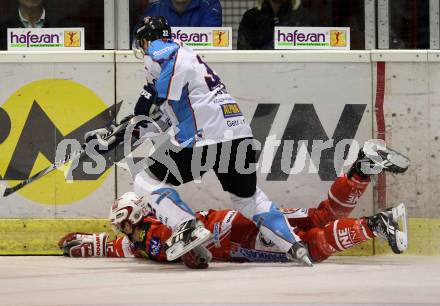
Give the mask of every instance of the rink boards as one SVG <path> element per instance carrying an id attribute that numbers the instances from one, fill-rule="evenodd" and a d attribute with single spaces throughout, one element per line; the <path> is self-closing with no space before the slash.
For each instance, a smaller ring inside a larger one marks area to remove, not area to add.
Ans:
<path id="1" fill-rule="evenodd" d="M 355 216 L 370 215 L 379 208 L 403 202 L 407 204 L 411 221 L 411 235 L 419 237 L 409 242 L 413 253 L 440 254 L 437 240 L 439 209 L 434 196 L 437 192 L 439 175 L 438 110 L 439 53 L 428 51 L 401 52 L 397 51 L 305 52 L 234 52 L 200 52 L 201 57 L 220 75 L 228 90 L 237 100 L 263 149 L 260 155 L 258 185 L 281 207 L 314 207 L 325 198 L 332 181 L 344 169 L 343 160 L 336 158 L 344 144 L 352 144 L 353 151 L 366 140 L 385 135 L 387 143 L 410 157 L 413 164 L 406 175 L 395 178 L 388 175 L 385 183 L 378 181 L 379 191 L 369 188 L 355 211 Z M 13 185 L 42 169 L 55 159 L 56 146 L 62 139 L 73 138 L 82 141 L 83 132 L 103 125 L 116 115 L 119 119 L 132 110 L 145 79 L 142 64 L 128 52 L 105 51 L 76 53 L 2 53 L 0 57 L 0 144 L 0 178 Z M 65 232 L 105 230 L 109 207 L 114 198 L 132 188 L 132 176 L 125 169 L 109 166 L 103 174 L 88 174 L 81 170 L 74 172 L 74 182 L 66 183 L 62 172 L 53 174 L 7 198 L 0 198 L 0 232 L 7 238 L 0 252 L 12 254 L 54 253 L 56 240 Z M 198 183 L 191 183 L 178 188 L 182 198 L 196 210 L 230 207 L 230 201 L 213 174 L 209 173 Z M 373 246 L 369 243 L 353 254 L 373 254 Z M 150 147 L 146 146 L 134 152 L 134 157 L 143 158 Z M 300 141 L 306 141 L 305 150 L 301 151 Z M 289 149 L 292 157 L 283 155 Z M 301 170 L 302 155 L 304 166 Z"/>

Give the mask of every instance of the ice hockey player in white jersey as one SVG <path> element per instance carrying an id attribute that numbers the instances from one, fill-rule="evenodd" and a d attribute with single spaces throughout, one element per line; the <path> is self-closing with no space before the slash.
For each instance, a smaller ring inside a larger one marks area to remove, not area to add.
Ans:
<path id="1" fill-rule="evenodd" d="M 234 208 L 247 218 L 253 221 L 263 234 L 289 256 L 306 265 L 311 265 L 307 250 L 299 238 L 289 226 L 285 217 L 276 206 L 256 184 L 256 150 L 252 132 L 236 101 L 229 95 L 219 77 L 193 50 L 181 42 L 171 39 L 171 29 L 164 17 L 146 17 L 143 23 L 136 31 L 134 44 L 137 50 L 145 54 L 145 66 L 153 76 L 155 83 L 146 85 L 135 108 L 135 115 L 145 115 L 156 120 L 163 114 L 171 120 L 171 125 L 175 132 L 175 138 L 158 148 L 149 158 L 149 166 L 135 177 L 134 190 L 138 195 L 147 198 L 152 209 L 159 219 L 173 230 L 172 235 L 168 241 L 167 260 L 174 260 L 209 239 L 211 234 L 195 216 L 194 212 L 180 197 L 174 187 L 198 179 L 206 172 L 213 169 L 224 190 L 229 193 Z"/>

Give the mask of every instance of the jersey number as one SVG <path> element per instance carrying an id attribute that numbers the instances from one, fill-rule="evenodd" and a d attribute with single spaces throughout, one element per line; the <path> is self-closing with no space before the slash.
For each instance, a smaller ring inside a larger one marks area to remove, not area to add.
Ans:
<path id="1" fill-rule="evenodd" d="M 200 64 L 204 65 L 206 67 L 207 75 L 206 77 L 205 75 L 205 81 L 210 91 L 212 91 L 220 86 L 224 89 L 225 89 L 225 85 L 221 82 L 220 78 L 197 54 L 197 58 Z"/>

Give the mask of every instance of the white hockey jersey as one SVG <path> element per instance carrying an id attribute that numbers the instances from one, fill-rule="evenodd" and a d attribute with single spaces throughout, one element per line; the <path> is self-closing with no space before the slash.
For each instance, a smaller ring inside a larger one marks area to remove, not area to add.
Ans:
<path id="1" fill-rule="evenodd" d="M 184 147 L 199 146 L 241 138 L 252 137 L 252 132 L 236 101 L 228 94 L 218 75 L 190 48 L 181 42 L 176 40 L 165 41 L 157 40 L 151 43 L 148 50 L 149 56 L 145 56 L 145 67 L 147 71 L 147 79 L 154 78 L 159 98 L 167 100 L 160 108 L 171 120 L 175 133 L 177 142 Z"/>

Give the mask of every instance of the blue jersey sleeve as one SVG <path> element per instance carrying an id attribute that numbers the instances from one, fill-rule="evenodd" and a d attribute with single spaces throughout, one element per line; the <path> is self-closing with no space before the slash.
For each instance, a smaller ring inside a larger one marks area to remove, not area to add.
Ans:
<path id="1" fill-rule="evenodd" d="M 162 66 L 161 72 L 159 78 L 156 83 L 156 86 L 158 97 L 162 99 L 167 99 L 169 98 L 171 82 L 175 76 L 175 71 L 176 57 L 173 58 L 163 63 Z"/>
<path id="2" fill-rule="evenodd" d="M 184 77 L 184 71 L 178 71 L 177 61 L 179 45 L 171 41 L 165 42 L 161 40 L 157 40 L 152 42 L 149 49 L 149 53 L 153 61 L 158 62 L 162 68 L 158 79 L 156 83 L 157 96 L 162 99 L 179 100 L 180 98 L 183 85 L 182 84 Z"/>

